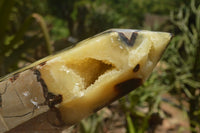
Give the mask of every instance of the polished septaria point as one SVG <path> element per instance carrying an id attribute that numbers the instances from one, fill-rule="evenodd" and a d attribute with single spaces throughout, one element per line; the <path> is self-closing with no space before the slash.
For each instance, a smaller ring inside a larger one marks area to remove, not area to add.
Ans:
<path id="1" fill-rule="evenodd" d="M 0 131 L 3 132 L 11 129 L 43 113 L 48 112 L 47 119 L 52 125 L 56 126 L 71 125 L 78 122 L 83 118 L 98 110 L 133 90 L 142 84 L 148 77 L 160 58 L 171 38 L 171 34 L 163 32 L 155 32 L 139 30 L 121 29 L 111 29 L 81 42 L 72 48 L 61 52 L 55 55 L 44 58 L 21 70 L 2 78 L 0 82 Z"/>

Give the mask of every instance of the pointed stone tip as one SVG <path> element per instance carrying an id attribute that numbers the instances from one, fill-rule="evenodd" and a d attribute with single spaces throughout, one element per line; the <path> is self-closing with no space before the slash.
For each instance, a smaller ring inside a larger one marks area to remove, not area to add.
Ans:
<path id="1" fill-rule="evenodd" d="M 104 33 L 102 34 L 114 32 L 118 33 L 120 40 L 125 44 L 130 47 L 133 47 L 135 44 L 136 40 L 138 37 L 139 36 L 143 34 L 144 36 L 144 34 L 149 36 L 153 36 L 151 37 L 154 38 L 158 41 L 164 41 L 166 43 L 167 41 L 167 44 L 171 41 L 174 36 L 174 34 L 172 33 L 167 32 L 153 31 L 144 30 L 132 29 L 124 29 L 112 28 L 114 29 L 110 29 L 104 32 L 100 33 L 100 34 Z"/>
<path id="2" fill-rule="evenodd" d="M 171 38 L 170 37 L 170 42 L 172 39 L 175 35 L 173 33 L 169 33 Z"/>

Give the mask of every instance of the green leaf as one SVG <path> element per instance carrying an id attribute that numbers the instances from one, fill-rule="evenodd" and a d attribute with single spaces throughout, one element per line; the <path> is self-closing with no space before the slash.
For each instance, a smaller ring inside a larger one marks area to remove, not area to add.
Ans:
<path id="1" fill-rule="evenodd" d="M 6 33 L 6 29 L 9 24 L 9 21 L 10 17 L 9 17 L 12 11 L 13 5 L 14 7 L 15 0 L 4 0 L 4 1 L 0 3 L 1 4 L 0 13 L 0 41 L 4 40 L 5 36 L 6 36 L 5 31 Z M 0 48 L 2 48 L 2 45 L 0 45 Z"/>
<path id="2" fill-rule="evenodd" d="M 129 114 L 127 114 L 126 117 L 127 122 L 128 126 L 127 124 L 128 128 L 129 133 L 136 133 L 134 125 L 131 118 Z"/>

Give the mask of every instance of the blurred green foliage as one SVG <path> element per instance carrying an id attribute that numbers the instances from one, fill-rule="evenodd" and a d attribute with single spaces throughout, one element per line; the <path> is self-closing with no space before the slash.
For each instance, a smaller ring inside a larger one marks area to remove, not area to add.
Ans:
<path id="1" fill-rule="evenodd" d="M 144 85 L 120 100 L 120 104 L 126 115 L 127 123 L 127 130 L 131 133 L 138 132 L 142 133 L 151 129 L 152 133 L 154 129 L 149 121 L 154 116 L 164 117 L 159 105 L 163 100 L 162 95 L 166 93 L 173 95 L 179 100 L 181 109 L 187 113 L 190 120 L 192 132 L 197 132 L 196 128 L 200 128 L 200 57 L 200 1 L 196 0 L 189 1 L 187 0 L 139 0 L 61 0 L 0 0 L 0 77 L 19 68 L 24 64 L 32 62 L 50 54 L 56 50 L 64 48 L 83 39 L 110 28 L 120 28 L 143 29 L 166 31 L 174 33 L 174 37 L 165 54 L 158 68 L 153 73 L 149 79 Z M 96 132 L 97 127 L 101 124 L 100 120 L 101 116 L 95 115 L 88 119 L 83 121 L 80 126 L 80 132 L 85 132 L 89 133 Z M 189 109 L 185 108 L 181 103 L 185 99 L 190 105 Z M 149 111 L 143 113 L 144 108 Z"/>
<path id="2" fill-rule="evenodd" d="M 188 6 L 182 6 L 177 13 L 172 11 L 171 15 L 171 19 L 172 23 L 178 27 L 180 31 L 180 34 L 176 36 L 172 42 L 171 46 L 164 59 L 171 65 L 167 70 L 168 74 L 166 74 L 164 78 L 168 76 L 168 80 L 163 81 L 171 85 L 171 94 L 185 94 L 183 95 L 178 95 L 179 99 L 186 99 L 187 101 L 190 105 L 188 113 L 188 115 L 190 119 L 191 128 L 192 132 L 197 132 L 196 128 L 200 128 L 200 114 L 195 112 L 200 112 L 200 5 L 196 6 L 195 4 L 195 0 L 192 0 L 190 5 Z M 169 58 L 170 54 L 172 57 L 172 54 L 177 54 L 173 58 Z"/>
<path id="3" fill-rule="evenodd" d="M 18 64 L 20 60 L 28 60 L 35 61 L 35 59 L 38 59 L 42 57 L 43 56 L 35 57 L 36 58 L 32 60 L 26 57 L 28 56 L 23 54 L 27 53 L 25 54 L 32 53 L 28 51 L 32 49 L 42 44 L 39 42 L 44 39 L 45 45 L 46 53 L 49 53 L 44 55 L 45 56 L 52 53 L 52 49 L 50 45 L 51 45 L 49 34 L 46 24 L 42 16 L 36 13 L 31 13 L 31 11 L 24 12 L 21 8 L 27 9 L 30 5 L 29 6 L 15 0 L 1 0 L 0 7 L 0 61 L 0 75 L 3 75 L 18 68 Z M 29 14 L 26 13 L 29 12 Z"/>

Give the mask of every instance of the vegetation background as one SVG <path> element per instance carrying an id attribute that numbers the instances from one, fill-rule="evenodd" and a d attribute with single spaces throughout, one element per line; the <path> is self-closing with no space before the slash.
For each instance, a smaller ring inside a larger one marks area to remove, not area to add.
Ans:
<path id="1" fill-rule="evenodd" d="M 122 28 L 141 29 L 161 31 L 165 31 L 173 33 L 174 37 L 169 46 L 162 59 L 149 79 L 144 85 L 118 101 L 99 112 L 84 120 L 69 131 L 71 132 L 90 133 L 104 132 L 107 133 L 121 133 L 125 132 L 134 133 L 141 133 L 145 132 L 150 133 L 158 132 L 173 133 L 200 133 L 200 1 L 198 0 L 145 0 L 51 0 L 0 0 L 0 76 L 2 76 L 46 56 L 102 31 L 112 28 Z"/>

